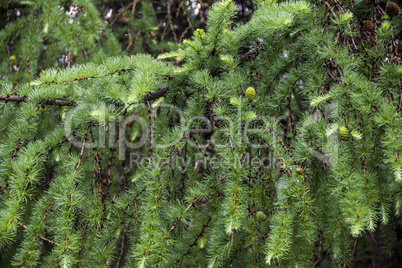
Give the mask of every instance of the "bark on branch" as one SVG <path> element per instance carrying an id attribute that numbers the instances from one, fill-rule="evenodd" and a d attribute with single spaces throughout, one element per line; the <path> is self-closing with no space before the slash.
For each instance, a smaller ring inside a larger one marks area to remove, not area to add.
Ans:
<path id="1" fill-rule="evenodd" d="M 62 106 L 74 106 L 78 103 L 77 101 L 67 100 L 60 100 L 48 99 L 41 102 L 45 105 Z M 166 94 L 168 88 L 163 88 L 148 94 L 143 97 L 143 101 L 146 102 L 152 101 L 158 99 Z M 0 101 L 2 100 L 8 102 L 8 101 L 13 102 L 19 103 L 20 102 L 28 102 L 29 98 L 25 96 L 11 95 L 0 95 Z"/>
<path id="2" fill-rule="evenodd" d="M 42 103 L 46 105 L 63 106 L 73 106 L 77 104 L 77 102 L 76 101 L 66 100 L 61 100 L 47 99 L 49 100 L 44 100 Z M 20 102 L 28 102 L 29 100 L 29 98 L 25 96 L 11 95 L 0 95 L 0 100 L 3 100 L 7 102 L 10 101 L 19 103 Z"/>
<path id="3" fill-rule="evenodd" d="M 168 89 L 169 88 L 162 88 L 157 91 L 150 93 L 146 95 L 144 95 L 146 96 L 142 99 L 146 102 L 152 101 L 161 98 L 159 97 L 163 97 L 166 93 Z"/>

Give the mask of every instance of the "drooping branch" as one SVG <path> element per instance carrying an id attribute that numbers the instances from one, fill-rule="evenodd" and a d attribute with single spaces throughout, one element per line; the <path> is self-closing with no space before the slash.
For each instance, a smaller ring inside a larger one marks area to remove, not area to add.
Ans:
<path id="1" fill-rule="evenodd" d="M 7 103 L 7 101 L 20 102 L 24 102 L 28 101 L 28 97 L 25 97 L 13 95 L 0 95 L 0 100 L 5 100 Z"/>
<path id="2" fill-rule="evenodd" d="M 165 245 L 167 241 L 171 232 L 172 231 L 174 230 L 177 224 L 178 224 L 182 217 L 179 217 L 173 225 L 169 230 L 166 236 L 165 241 Z M 187 207 L 184 212 L 184 213 L 188 211 L 191 207 L 193 207 L 196 202 L 202 197 L 200 196 L 199 196 L 195 198 Z"/>
<path id="3" fill-rule="evenodd" d="M 148 94 L 143 98 L 144 102 L 151 101 L 158 99 L 161 97 L 162 97 L 167 93 L 168 89 L 169 88 L 163 88 L 161 89 L 160 89 L 154 92 Z"/>
<path id="4" fill-rule="evenodd" d="M 52 244 L 57 244 L 57 243 L 42 236 L 38 236 L 39 238 Z M 24 228 L 25 229 L 29 230 L 29 228 L 25 225 L 19 222 L 18 224 Z"/>
<path id="5" fill-rule="evenodd" d="M 49 100 L 44 100 L 42 103 L 46 105 L 63 106 L 74 106 L 78 103 L 76 101 L 68 100 L 61 100 L 47 99 Z M 21 102 L 28 102 L 29 100 L 29 98 L 25 96 L 11 95 L 0 95 L 0 100 L 16 102 L 18 103 Z"/>
<path id="6" fill-rule="evenodd" d="M 133 69 L 123 69 L 112 72 L 101 75 L 95 76 L 80 77 L 73 79 L 68 80 L 54 81 L 44 82 L 39 85 L 42 85 L 57 84 L 73 82 L 76 81 L 93 79 L 106 77 L 109 76 L 116 74 L 120 75 L 124 73 L 125 72 L 129 72 L 135 70 Z"/>
<path id="7" fill-rule="evenodd" d="M 1 192 L 10 184 L 7 183 L 0 188 L 0 192 Z"/>
<path id="8" fill-rule="evenodd" d="M 79 101 L 67 100 L 48 99 L 41 102 L 41 103 L 45 105 L 62 106 L 74 106 L 79 103 Z M 168 88 L 163 88 L 153 92 L 149 93 L 144 96 L 143 99 L 144 102 L 151 101 L 158 99 L 166 94 L 168 90 Z M 0 95 L 0 101 L 2 100 L 7 102 L 9 102 L 7 101 L 20 103 L 21 102 L 27 102 L 31 100 L 27 97 L 26 96 L 10 95 Z"/>
<path id="9" fill-rule="evenodd" d="M 74 106 L 78 103 L 76 101 L 68 100 L 56 100 L 48 99 L 43 102 L 43 104 L 47 105 L 62 106 Z"/>
<path id="10" fill-rule="evenodd" d="M 199 238 L 204 234 L 205 230 L 209 223 L 211 219 L 211 216 L 209 216 L 207 220 L 203 225 L 200 232 L 199 232 L 195 238 L 195 239 L 192 244 L 191 244 L 189 248 L 183 256 L 180 261 L 181 264 L 183 257 L 191 253 L 192 248 L 196 245 Z"/>

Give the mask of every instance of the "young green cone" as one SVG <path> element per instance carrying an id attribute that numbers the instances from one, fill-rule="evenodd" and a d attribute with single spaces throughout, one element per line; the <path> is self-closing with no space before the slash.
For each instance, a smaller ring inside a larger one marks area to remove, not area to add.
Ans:
<path id="1" fill-rule="evenodd" d="M 256 218 L 257 216 L 258 221 L 265 221 L 267 219 L 267 215 L 262 211 L 258 211 L 256 214 Z"/>
<path id="2" fill-rule="evenodd" d="M 248 87 L 245 93 L 246 98 L 250 101 L 252 101 L 254 98 L 256 94 L 255 89 L 252 87 Z"/>
<path id="3" fill-rule="evenodd" d="M 349 131 L 348 130 L 345 126 L 341 126 L 340 128 L 339 126 L 339 135 L 342 140 L 348 140 L 349 135 Z"/>

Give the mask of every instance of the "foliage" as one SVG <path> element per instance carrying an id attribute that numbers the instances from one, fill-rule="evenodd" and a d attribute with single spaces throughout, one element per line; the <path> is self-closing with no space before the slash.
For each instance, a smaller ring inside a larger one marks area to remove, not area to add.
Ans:
<path id="1" fill-rule="evenodd" d="M 63 23 L 56 9 L 48 9 L 53 19 L 36 21 L 47 27 L 74 56 L 85 52 L 92 59 L 84 64 L 67 64 L 66 68 L 52 68 L 50 55 L 45 69 L 22 63 L 20 73 L 7 74 L 1 89 L 0 152 L 0 246 L 4 253 L 1 260 L 18 267 L 37 266 L 220 267 L 312 267 L 331 262 L 333 266 L 350 266 L 360 262 L 365 264 L 363 245 L 369 237 L 379 241 L 383 248 L 377 257 L 386 260 L 386 255 L 398 255 L 402 186 L 402 119 L 401 59 L 398 48 L 402 23 L 400 16 L 389 17 L 384 11 L 386 2 L 340 1 L 257 1 L 257 9 L 247 22 L 236 23 L 237 5 L 229 0 L 215 2 L 208 12 L 207 28 L 198 29 L 175 50 L 159 55 L 159 60 L 147 55 L 123 56 L 116 37 L 105 29 L 109 41 L 99 47 L 105 41 L 99 31 L 100 16 L 85 9 L 79 15 L 86 22 L 72 26 Z M 36 60 L 40 53 L 32 40 L 40 41 L 42 37 L 23 29 L 20 54 Z M 0 34 L 0 39 L 9 38 L 26 16 L 7 26 Z M 72 37 L 75 31 L 86 43 L 70 43 L 61 28 Z M 146 22 L 133 22 L 133 29 L 144 29 Z M 79 8 L 90 6 L 91 1 L 75 1 Z M 374 30 L 363 26 L 367 20 L 373 21 Z M 38 78 L 27 67 L 31 70 L 43 69 Z M 246 90 L 254 88 L 253 97 Z M 114 57 L 96 56 L 103 53 Z M 87 60 L 77 57 L 77 63 Z"/>
<path id="2" fill-rule="evenodd" d="M 190 37 L 194 29 L 206 25 L 202 21 L 209 8 L 208 2 L 200 6 L 192 2 L 172 1 L 165 2 L 145 1 L 120 1 L 102 0 L 96 1 L 46 0 L 30 1 L 5 0 L 0 3 L 0 43 L 5 46 L 0 52 L 1 61 L 0 66 L 0 72 L 11 82 L 26 82 L 36 77 L 40 71 L 50 68 L 63 68 L 88 62 L 99 64 L 107 57 L 127 54 L 148 53 L 154 55 L 177 48 L 178 44 L 186 37 Z"/>

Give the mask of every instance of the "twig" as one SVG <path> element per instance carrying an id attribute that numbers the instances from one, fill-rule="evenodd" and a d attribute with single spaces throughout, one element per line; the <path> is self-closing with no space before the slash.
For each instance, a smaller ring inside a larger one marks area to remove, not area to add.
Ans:
<path id="1" fill-rule="evenodd" d="M 169 230 L 165 239 L 165 243 L 166 243 L 172 230 L 174 230 L 174 229 L 182 217 L 179 217 L 173 225 Z M 188 206 L 185 210 L 183 214 L 187 212 L 200 198 L 200 196 L 196 198 L 188 205 Z"/>
<path id="2" fill-rule="evenodd" d="M 94 172 L 97 172 L 97 176 L 100 181 L 102 178 L 101 171 L 101 167 L 100 158 L 97 151 L 95 142 L 93 134 L 92 127 L 90 127 L 89 130 L 92 139 L 93 145 L 93 150 L 95 153 L 95 157 L 97 164 L 97 166 L 98 170 Z"/>
<path id="3" fill-rule="evenodd" d="M 167 93 L 168 89 L 169 88 L 163 88 L 161 89 L 160 89 L 154 92 L 148 94 L 143 98 L 144 102 L 152 101 L 160 98 L 161 97 L 162 97 Z"/>
<path id="4" fill-rule="evenodd" d="M 116 263 L 116 266 L 114 267 L 118 268 L 122 257 L 124 251 L 124 247 L 125 235 L 127 228 L 125 228 L 122 235 L 121 242 L 121 247 L 119 257 Z"/>
<path id="5" fill-rule="evenodd" d="M 73 106 L 77 104 L 77 102 L 76 101 L 66 100 L 53 100 L 49 99 L 44 101 L 43 100 L 43 104 L 49 105 L 60 106 Z M 17 103 L 22 102 L 27 102 L 30 100 L 29 98 L 25 96 L 11 95 L 0 95 L 0 100 L 17 102 Z"/>
<path id="6" fill-rule="evenodd" d="M 1 192 L 10 184 L 6 183 L 5 185 L 0 188 L 0 192 Z"/>
<path id="7" fill-rule="evenodd" d="M 87 141 L 87 136 L 85 136 L 84 139 L 81 150 L 79 158 L 79 160 L 73 174 L 73 176 L 75 175 L 79 167 L 80 167 L 83 156 L 84 151 L 85 147 L 86 139 Z"/>
<path id="8" fill-rule="evenodd" d="M 199 141 L 195 138 L 196 143 L 198 147 L 206 159 L 209 165 L 209 166 L 214 173 L 216 173 L 212 165 L 212 164 L 209 159 L 207 155 L 202 149 L 202 148 L 198 142 Z"/>
<path id="9" fill-rule="evenodd" d="M 196 245 L 198 240 L 203 234 L 211 219 L 210 215 L 207 220 L 203 225 L 201 230 L 198 234 L 196 238 L 190 246 L 190 247 L 187 251 L 183 256 L 183 257 L 189 254 L 190 254 L 192 247 Z"/>
<path id="10" fill-rule="evenodd" d="M 235 229 L 233 227 L 232 231 L 231 242 L 231 248 L 233 245 L 234 233 Z"/>
<path id="11" fill-rule="evenodd" d="M 352 253 L 352 256 L 351 258 L 353 261 L 356 246 L 357 242 L 357 238 L 356 237 L 355 241 Z"/>
<path id="12" fill-rule="evenodd" d="M 138 196 L 147 188 L 145 186 L 139 193 L 132 198 L 126 206 L 123 212 L 119 222 L 115 230 L 114 229 L 114 234 L 116 233 L 122 222 L 126 212 L 131 203 L 135 201 Z M 106 250 L 108 243 L 112 240 L 108 240 L 105 245 L 103 250 L 101 256 L 102 257 Z"/>
<path id="13" fill-rule="evenodd" d="M 42 224 L 50 210 L 51 210 L 51 208 L 53 205 L 55 201 L 55 199 L 53 199 L 53 200 L 50 204 L 43 217 L 40 223 L 40 226 Z"/>
<path id="14" fill-rule="evenodd" d="M 73 106 L 77 105 L 80 101 L 52 99 L 48 99 L 41 102 L 42 104 L 46 105 L 61 106 L 59 107 L 66 106 Z M 146 94 L 143 98 L 144 102 L 156 100 L 157 99 L 164 96 L 167 92 L 169 88 L 163 88 L 151 93 Z M 28 97 L 24 96 L 12 95 L 0 95 L 0 100 L 15 102 L 19 103 L 20 102 L 26 102 L 31 101 Z M 74 81 L 86 79 L 87 78 L 78 78 L 74 80 L 67 80 L 70 81 Z M 66 81 L 63 81 L 59 82 L 48 82 L 51 83 L 57 83 L 68 82 Z"/>
<path id="15" fill-rule="evenodd" d="M 150 143 L 148 159 L 149 160 L 149 164 L 151 164 L 151 157 L 153 149 L 154 139 L 154 130 L 155 132 L 154 125 L 154 110 L 149 102 L 150 101 L 146 101 L 148 106 L 148 111 L 150 114 L 150 121 L 151 125 L 150 134 Z"/>
<path id="16" fill-rule="evenodd" d="M 319 251 L 318 254 L 317 259 L 312 268 L 313 268 L 317 265 L 319 261 L 321 256 L 322 244 L 323 237 L 322 236 L 321 230 L 320 230 L 318 222 L 315 214 L 314 211 L 311 211 L 312 215 L 313 214 L 317 227 L 318 233 L 320 237 Z"/>
<path id="17" fill-rule="evenodd" d="M 131 203 L 135 201 L 138 196 L 144 191 L 146 190 L 146 187 L 145 187 L 141 190 L 140 191 L 140 192 L 131 199 L 125 208 L 122 215 L 120 220 L 118 224 L 118 226 L 120 225 L 123 220 L 124 216 L 127 211 L 127 210 Z"/>
<path id="18" fill-rule="evenodd" d="M 38 236 L 39 238 L 48 242 L 52 244 L 57 244 L 55 245 L 59 244 L 42 236 Z M 29 230 L 29 228 L 23 224 L 21 223 L 19 223 L 19 225 L 28 230 Z"/>

